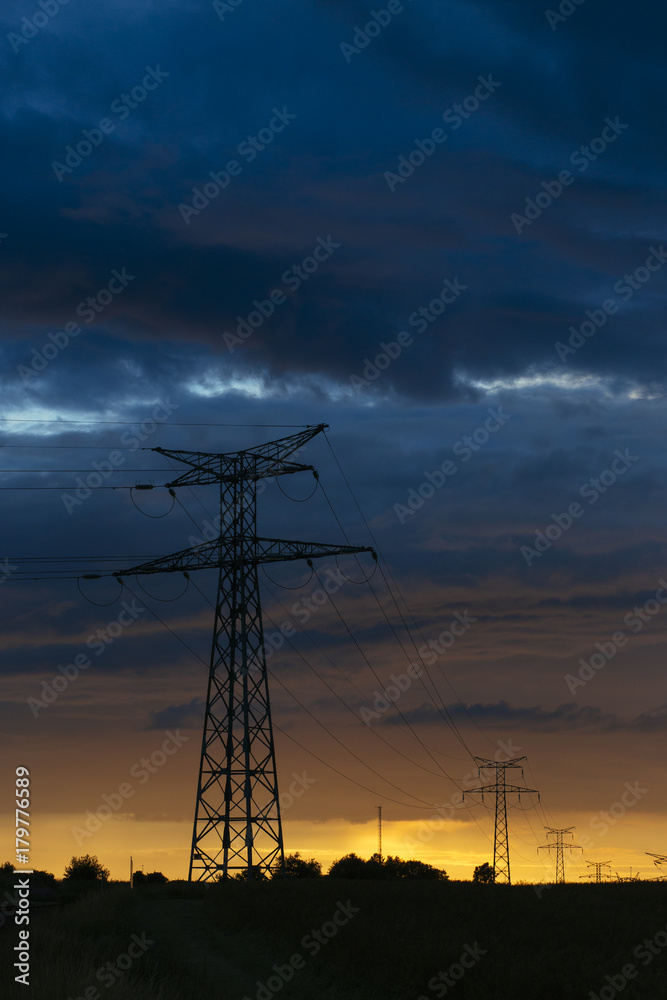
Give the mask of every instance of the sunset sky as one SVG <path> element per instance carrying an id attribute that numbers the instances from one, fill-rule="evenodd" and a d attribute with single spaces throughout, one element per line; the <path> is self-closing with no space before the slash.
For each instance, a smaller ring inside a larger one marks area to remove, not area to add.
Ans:
<path id="1" fill-rule="evenodd" d="M 261 576 L 267 638 L 288 621 L 296 634 L 268 657 L 286 849 L 328 863 L 350 850 L 368 856 L 377 846 L 376 809 L 383 805 L 383 852 L 420 858 L 464 879 L 493 855 L 493 799 L 471 796 L 444 821 L 437 812 L 473 780 L 473 755 L 528 758 L 507 780 L 541 792 L 511 803 L 512 880 L 552 878 L 544 826 L 574 829 L 585 850 L 566 858 L 566 875 L 577 880 L 589 861 L 611 861 L 613 871 L 658 874 L 645 852 L 667 853 L 664 753 L 667 718 L 663 653 L 667 624 L 665 417 L 664 11 L 588 0 L 548 8 L 515 0 L 383 0 L 374 7 L 352 0 L 113 0 L 103 5 L 5 0 L 0 17 L 3 38 L 1 271 L 2 293 L 1 737 L 5 788 L 19 765 L 30 767 L 33 791 L 32 864 L 60 875 L 73 854 L 94 853 L 121 879 L 130 865 L 187 877 L 216 581 L 214 573 L 157 577 L 129 583 L 44 579 L 44 571 L 110 571 L 186 548 L 205 538 L 217 511 L 215 486 L 181 492 L 173 511 L 168 493 L 107 488 L 168 482 L 180 468 L 144 447 L 230 452 L 288 435 L 304 424 L 329 424 L 297 457 L 319 470 L 321 490 L 307 473 L 268 483 L 259 500 L 261 534 L 337 544 L 345 540 L 332 508 L 353 544 L 379 547 L 381 569 L 366 586 L 371 557 L 319 560 L 317 571 L 335 593 L 318 607 L 318 581 L 304 564 L 273 565 Z M 460 634 L 430 655 L 395 704 L 369 719 L 375 697 L 455 623 Z M 52 703 L 36 708 L 44 687 L 71 674 Z M 89 836 L 84 822 L 110 800 L 117 805 Z M 409 635 L 393 601 L 408 601 Z"/>

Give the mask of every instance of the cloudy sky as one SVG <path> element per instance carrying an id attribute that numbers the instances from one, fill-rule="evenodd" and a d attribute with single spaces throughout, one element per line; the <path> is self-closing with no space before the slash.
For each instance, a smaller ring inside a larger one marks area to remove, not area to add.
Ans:
<path id="1" fill-rule="evenodd" d="M 118 569 L 196 544 L 215 521 L 215 488 L 170 495 L 108 488 L 169 481 L 178 465 L 142 447 L 230 452 L 327 422 L 298 459 L 319 469 L 321 490 L 307 473 L 268 484 L 259 501 L 262 534 L 378 547 L 381 571 L 365 586 L 371 558 L 322 560 L 316 570 L 335 592 L 318 607 L 318 580 L 301 564 L 274 566 L 262 578 L 266 633 L 275 639 L 286 621 L 296 634 L 268 657 L 287 850 L 328 862 L 347 851 L 374 851 L 376 805 L 383 804 L 385 852 L 430 860 L 462 879 L 493 853 L 492 800 L 472 796 L 445 821 L 437 811 L 473 779 L 473 756 L 528 759 L 508 780 L 539 790 L 511 810 L 513 877 L 537 880 L 551 875 L 543 826 L 575 827 L 585 858 L 654 874 L 645 851 L 664 852 L 665 792 L 661 769 L 667 713 L 661 651 L 665 630 L 664 306 L 664 12 L 593 0 L 546 9 L 514 0 L 407 0 L 371 7 L 356 0 L 215 0 L 114 0 L 104 5 L 6 0 L 2 10 L 2 272 L 2 745 L 8 781 L 19 764 L 31 767 L 34 794 L 34 865 L 60 873 L 73 853 L 96 853 L 122 878 L 130 861 L 183 878 L 189 851 L 216 578 L 154 577 L 122 593 L 110 580 L 76 582 L 77 571 Z M 395 705 L 367 720 L 376 698 L 432 642 L 441 642 Z M 49 705 L 35 706 L 45 688 L 79 657 L 89 661 Z M 131 793 L 95 831 L 80 835 L 86 820 L 129 782 Z M 161 749 L 169 733 L 179 733 L 165 762 L 144 778 L 141 761 Z"/>

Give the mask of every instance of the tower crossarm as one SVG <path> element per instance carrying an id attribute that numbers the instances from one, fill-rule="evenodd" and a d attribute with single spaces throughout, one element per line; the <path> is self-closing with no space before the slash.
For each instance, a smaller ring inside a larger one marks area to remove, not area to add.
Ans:
<path id="1" fill-rule="evenodd" d="M 221 567 L 227 569 L 283 561 L 305 560 L 330 556 L 371 552 L 375 559 L 375 551 L 370 547 L 337 545 L 266 538 L 257 538 L 248 555 L 235 557 L 230 546 L 224 546 L 224 535 L 200 545 L 114 572 L 112 576 L 118 577 L 189 571 L 201 569 Z"/>
<path id="2" fill-rule="evenodd" d="M 370 551 L 376 559 L 376 553 L 372 547 L 342 545 L 333 545 L 267 538 L 257 538 L 257 556 L 252 561 L 256 563 L 263 563 L 317 558 L 347 554 L 356 554 Z"/>
<path id="3" fill-rule="evenodd" d="M 508 793 L 534 793 L 539 794 L 538 790 L 527 788 L 523 786 L 504 784 L 489 784 L 491 785 L 481 786 L 477 788 L 466 789 L 464 794 L 489 793 L 494 793 L 498 790 L 503 790 Z"/>
<path id="4" fill-rule="evenodd" d="M 287 461 L 287 457 L 302 447 L 314 436 L 327 428 L 327 424 L 321 424 L 287 437 L 242 451 L 221 454 L 167 449 L 160 447 L 150 449 L 168 458 L 192 466 L 165 486 L 171 487 L 239 482 L 243 480 L 254 481 L 265 478 L 304 471 L 315 471 L 313 466 Z"/>

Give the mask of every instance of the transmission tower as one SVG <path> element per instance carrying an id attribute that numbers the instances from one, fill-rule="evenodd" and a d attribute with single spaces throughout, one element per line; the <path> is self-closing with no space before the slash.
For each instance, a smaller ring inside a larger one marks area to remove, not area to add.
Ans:
<path id="1" fill-rule="evenodd" d="M 654 865 L 659 868 L 663 865 L 667 865 L 667 855 L 660 855 L 655 853 L 649 852 L 645 852 L 646 854 L 654 859 Z M 663 881 L 667 879 L 667 875 L 661 875 L 656 877 L 655 881 Z"/>
<path id="2" fill-rule="evenodd" d="M 610 867 L 610 862 L 586 862 L 587 866 L 591 867 L 595 867 L 595 883 L 601 883 L 604 878 L 611 878 L 611 876 L 607 874 L 603 875 L 601 869 L 604 867 Z M 591 876 L 585 875 L 581 875 L 580 878 L 588 878 Z"/>
<path id="3" fill-rule="evenodd" d="M 572 850 L 574 849 L 583 850 L 583 848 L 573 844 L 565 843 L 563 839 L 565 834 L 570 835 L 574 827 L 569 828 L 557 829 L 545 827 L 547 831 L 547 839 L 551 836 L 555 836 L 557 840 L 551 842 L 547 841 L 547 844 L 538 846 L 538 850 L 545 849 L 551 851 L 554 847 L 556 850 L 556 872 L 555 883 L 565 883 L 564 870 L 564 858 L 563 853 L 564 849 Z"/>
<path id="4" fill-rule="evenodd" d="M 523 770 L 520 766 L 520 762 L 526 760 L 526 756 L 505 762 L 499 762 L 477 757 L 474 758 L 478 765 L 478 774 L 487 769 L 495 769 L 495 784 L 486 785 L 479 788 L 466 790 L 465 794 L 481 794 L 483 802 L 485 793 L 495 793 L 495 823 L 493 868 L 495 872 L 495 881 L 511 884 L 509 846 L 507 820 L 507 794 L 518 794 L 520 802 L 521 793 L 535 793 L 539 795 L 537 790 L 506 784 L 506 770 L 510 768 L 519 768 L 523 777 Z"/>
<path id="5" fill-rule="evenodd" d="M 189 880 L 204 881 L 239 870 L 249 879 L 266 874 L 273 865 L 285 863 L 257 568 L 262 564 L 365 552 L 375 552 L 369 547 L 302 542 L 257 536 L 256 483 L 262 479 L 310 470 L 318 478 L 313 466 L 287 461 L 288 457 L 328 426 L 320 423 L 296 434 L 242 451 L 219 454 L 154 448 L 150 450 L 191 467 L 166 486 L 170 489 L 200 485 L 218 485 L 221 534 L 214 540 L 114 573 L 116 577 L 217 568 L 219 573 L 189 872 Z"/>

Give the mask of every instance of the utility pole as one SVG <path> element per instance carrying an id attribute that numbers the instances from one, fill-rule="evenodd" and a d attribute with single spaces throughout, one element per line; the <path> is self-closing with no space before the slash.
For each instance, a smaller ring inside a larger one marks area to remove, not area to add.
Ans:
<path id="1" fill-rule="evenodd" d="M 518 794 L 520 802 L 521 793 L 533 793 L 540 794 L 535 790 L 506 783 L 506 771 L 510 768 L 519 768 L 523 778 L 523 770 L 520 766 L 520 762 L 526 760 L 525 756 L 505 762 L 499 762 L 477 757 L 473 758 L 477 761 L 479 777 L 484 770 L 495 769 L 495 782 L 475 789 L 467 789 L 464 793 L 464 800 L 466 794 L 481 794 L 483 802 L 485 793 L 495 793 L 495 813 L 494 858 L 493 865 L 496 883 L 505 882 L 511 885 L 510 862 L 507 820 L 507 794 Z"/>
<path id="2" fill-rule="evenodd" d="M 378 814 L 378 853 L 380 862 L 382 862 L 382 807 L 380 804 L 377 808 Z"/>
<path id="3" fill-rule="evenodd" d="M 273 865 L 285 863 L 258 576 L 261 564 L 365 552 L 375 552 L 369 547 L 321 544 L 262 537 L 257 534 L 257 481 L 305 471 L 316 473 L 313 466 L 288 461 L 288 457 L 329 426 L 321 423 L 295 434 L 242 451 L 219 454 L 156 448 L 150 450 L 191 467 L 165 486 L 170 489 L 215 484 L 219 490 L 220 535 L 211 541 L 112 574 L 118 578 L 148 574 L 181 572 L 187 574 L 195 570 L 217 568 L 219 572 L 188 881 L 208 881 L 220 876 L 226 879 L 233 870 L 245 873 L 248 879 L 267 874 Z"/>
<path id="4" fill-rule="evenodd" d="M 555 843 L 547 841 L 547 844 L 538 846 L 538 850 L 545 849 L 551 851 L 554 847 L 556 850 L 556 872 L 555 883 L 565 883 L 564 872 L 564 858 L 563 853 L 564 849 L 572 850 L 575 849 L 584 850 L 577 845 L 566 843 L 562 840 L 565 834 L 570 835 L 574 827 L 569 828 L 557 829 L 545 827 L 548 839 L 551 835 L 556 837 Z"/>
<path id="5" fill-rule="evenodd" d="M 600 884 L 603 880 L 603 878 L 609 878 L 612 876 L 606 875 L 602 875 L 601 869 L 604 867 L 610 867 L 610 862 L 586 862 L 587 866 L 591 867 L 595 867 L 595 882 Z M 586 875 L 581 875 L 580 878 L 590 878 Z"/>

